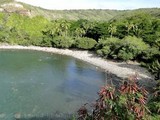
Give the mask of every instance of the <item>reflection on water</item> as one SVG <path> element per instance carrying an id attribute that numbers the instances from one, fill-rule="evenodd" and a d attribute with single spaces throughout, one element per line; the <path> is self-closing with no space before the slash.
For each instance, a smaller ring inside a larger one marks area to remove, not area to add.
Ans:
<path id="1" fill-rule="evenodd" d="M 44 118 L 48 115 L 72 114 L 82 105 L 85 103 L 90 102 L 96 99 L 97 95 L 97 91 L 99 90 L 100 86 L 104 85 L 106 78 L 106 74 L 100 70 L 95 67 L 91 65 L 70 57 L 59 55 L 41 52 L 34 51 L 20 50 L 22 51 L 14 50 L 1 50 L 0 53 L 0 119 L 4 119 L 3 118 L 11 120 L 11 118 L 23 119 L 28 118 L 36 120 L 36 118 Z"/>

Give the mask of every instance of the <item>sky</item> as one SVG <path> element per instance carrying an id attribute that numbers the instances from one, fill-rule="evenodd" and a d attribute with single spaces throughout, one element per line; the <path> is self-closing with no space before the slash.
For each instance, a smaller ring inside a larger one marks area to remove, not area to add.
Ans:
<path id="1" fill-rule="evenodd" d="M 25 3 L 40 7 L 47 9 L 57 10 L 72 9 L 111 9 L 124 10 L 129 9 L 146 8 L 151 8 L 156 7 L 160 8 L 160 0 L 14 0 L 17 1 L 23 2 Z"/>

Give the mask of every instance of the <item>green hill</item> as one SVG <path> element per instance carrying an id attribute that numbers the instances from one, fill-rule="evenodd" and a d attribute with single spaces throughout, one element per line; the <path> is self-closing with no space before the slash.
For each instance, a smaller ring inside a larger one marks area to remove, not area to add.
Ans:
<path id="1" fill-rule="evenodd" d="M 32 16 L 41 15 L 45 17 L 45 18 L 52 19 L 63 19 L 72 20 L 85 19 L 93 21 L 107 21 L 111 19 L 120 13 L 124 12 L 123 11 L 113 10 L 99 10 L 101 9 L 97 10 L 96 9 L 80 10 L 49 10 L 38 7 L 33 6 L 23 3 L 19 3 L 22 4 L 27 10 L 28 8 L 31 12 Z"/>
<path id="2" fill-rule="evenodd" d="M 31 16 L 35 16 L 39 15 L 51 20 L 58 19 L 76 20 L 81 19 L 86 19 L 92 21 L 105 21 L 121 19 L 132 16 L 133 15 L 136 13 L 142 12 L 153 15 L 154 16 L 160 18 L 160 8 L 154 8 L 131 10 L 104 10 L 100 9 L 98 10 L 94 9 L 82 10 L 49 10 L 38 7 L 37 7 L 20 2 L 16 2 L 13 0 L 1 0 L 0 2 L 1 10 L 3 9 L 2 5 L 6 4 L 5 8 L 5 12 L 14 12 Z M 24 6 L 22 7 L 24 8 L 20 7 L 16 7 L 16 5 Z M 14 7 L 14 5 L 10 5 L 9 3 L 16 4 Z M 8 3 L 8 7 L 7 5 Z"/>
<path id="3" fill-rule="evenodd" d="M 120 11 L 122 12 L 118 14 L 111 19 L 112 21 L 115 20 L 119 20 L 127 18 L 129 18 L 136 15 L 137 14 L 143 14 L 141 13 L 146 14 L 147 14 L 157 18 L 160 18 L 160 8 L 142 8 L 140 9 L 132 10 L 128 10 Z"/>

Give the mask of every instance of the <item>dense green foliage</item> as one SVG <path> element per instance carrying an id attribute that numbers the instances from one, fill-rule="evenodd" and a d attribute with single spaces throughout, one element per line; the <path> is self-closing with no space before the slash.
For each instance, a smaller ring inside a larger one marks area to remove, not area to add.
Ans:
<path id="1" fill-rule="evenodd" d="M 90 38 L 82 37 L 84 38 L 80 37 L 82 38 L 79 37 L 75 39 L 75 46 L 76 48 L 85 49 L 90 49 L 94 48 L 94 47 L 96 44 L 97 43 L 94 39 Z"/>
<path id="2" fill-rule="evenodd" d="M 97 54 L 98 54 L 105 57 L 111 57 L 115 59 L 115 58 L 125 60 L 125 61 L 130 60 L 136 59 L 137 57 L 143 53 L 143 51 L 147 50 L 149 47 L 149 46 L 145 44 L 142 40 L 142 39 L 136 37 L 126 36 L 126 37 L 120 40 L 121 39 L 113 38 L 101 39 L 98 44 L 97 50 Z"/>
<path id="3" fill-rule="evenodd" d="M 55 37 L 52 41 L 53 42 L 51 42 L 53 47 L 62 48 L 70 48 L 73 44 L 74 41 L 73 38 L 65 36 L 57 36 L 59 37 Z"/>
<path id="4" fill-rule="evenodd" d="M 108 38 L 104 39 L 100 39 L 98 43 L 96 48 L 97 50 L 97 54 L 99 54 L 101 56 L 106 58 L 109 57 L 115 58 L 117 56 L 116 53 L 118 48 L 119 50 L 120 45 L 119 47 L 120 43 L 120 39 L 116 38 Z"/>
<path id="5" fill-rule="evenodd" d="M 158 80 L 157 83 L 156 88 L 155 86 L 154 93 L 152 95 L 151 99 L 149 101 L 148 106 L 151 111 L 153 115 L 154 116 L 159 115 L 160 118 L 160 80 Z"/>
<path id="6" fill-rule="evenodd" d="M 136 60 L 142 63 L 142 65 L 148 68 L 152 73 L 156 75 L 157 79 L 159 79 L 160 67 L 160 35 L 160 19 L 152 16 L 152 15 L 139 12 L 136 15 L 135 13 L 131 16 L 126 17 L 123 19 L 116 19 L 109 22 L 95 22 L 82 19 L 76 21 L 60 19 L 61 20 L 54 20 L 50 21 L 45 18 L 41 16 L 36 16 L 31 18 L 26 16 L 22 16 L 18 14 L 14 13 L 10 13 L 8 14 L 4 13 L 0 13 L 0 42 L 4 43 L 24 45 L 31 45 L 49 47 L 67 48 L 71 48 L 88 49 L 96 50 L 97 54 L 105 58 L 109 58 L 122 60 L 126 61 L 131 60 Z"/>

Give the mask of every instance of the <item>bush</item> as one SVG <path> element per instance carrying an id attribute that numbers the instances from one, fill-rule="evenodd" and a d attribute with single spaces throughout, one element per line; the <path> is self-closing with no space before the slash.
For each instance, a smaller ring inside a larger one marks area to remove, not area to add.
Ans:
<path id="1" fill-rule="evenodd" d="M 112 37 L 113 38 L 100 39 L 96 47 L 96 50 L 98 51 L 96 51 L 98 55 L 99 55 L 106 58 L 108 57 L 115 58 L 117 57 L 117 52 L 120 46 L 119 47 L 120 43 L 120 39 Z"/>
<path id="2" fill-rule="evenodd" d="M 46 46 L 44 45 L 43 44 L 43 37 L 42 36 L 38 37 L 36 36 L 31 36 L 30 39 L 30 44 L 34 46 Z M 50 42 L 50 44 L 51 44 L 51 43 Z M 48 48 L 48 45 L 47 46 Z M 50 46 L 50 45 L 49 44 L 49 46 Z"/>
<path id="3" fill-rule="evenodd" d="M 85 37 L 82 38 L 80 37 L 78 38 L 76 38 L 75 43 L 75 47 L 82 49 L 93 49 L 97 43 L 94 39 Z"/>
<path id="4" fill-rule="evenodd" d="M 126 37 L 125 38 L 121 40 L 117 38 L 111 38 L 103 39 L 99 40 L 99 42 L 96 48 L 97 48 L 97 54 L 98 54 L 104 57 L 108 57 L 116 59 L 118 58 L 119 59 L 127 61 L 128 60 L 136 59 L 138 56 L 139 55 L 143 53 L 141 52 L 143 52 L 149 48 L 149 46 L 142 41 L 142 39 L 135 37 L 128 36 Z"/>
<path id="5" fill-rule="evenodd" d="M 146 66 L 150 72 L 154 75 L 155 75 L 155 79 L 158 80 L 160 79 L 160 60 L 157 58 L 150 63 L 146 64 Z"/>
<path id="6" fill-rule="evenodd" d="M 4 43 L 8 43 L 9 41 L 9 37 L 10 37 L 9 33 L 9 29 L 7 28 L 2 28 L 4 29 L 0 28 L 0 42 Z"/>
<path id="7" fill-rule="evenodd" d="M 143 53 L 142 57 L 141 62 L 142 60 L 141 65 L 145 67 L 154 75 L 156 80 L 160 79 L 160 58 L 159 60 L 160 56 L 160 52 L 158 48 L 154 47 L 149 47 L 151 48 L 143 52 Z"/>
<path id="8" fill-rule="evenodd" d="M 105 58 L 107 58 L 109 54 L 110 52 L 111 54 L 111 50 L 109 46 L 104 46 L 102 49 L 98 50 L 97 49 L 97 54 L 104 57 Z"/>
<path id="9" fill-rule="evenodd" d="M 50 41 L 52 42 L 52 46 L 54 47 L 61 48 L 70 48 L 73 44 L 74 41 L 73 38 L 65 36 L 58 36 L 52 39 L 54 40 Z"/>
<path id="10" fill-rule="evenodd" d="M 153 119 L 155 117 L 157 117 L 157 119 L 155 118 L 155 120 L 159 120 L 158 119 L 160 116 L 160 78 L 157 82 L 157 84 L 154 90 L 154 94 L 153 92 L 151 99 L 149 101 L 148 106 L 150 110 L 152 113 Z"/>
<path id="11" fill-rule="evenodd" d="M 141 53 L 149 48 L 149 46 L 142 41 L 142 39 L 136 37 L 129 36 L 125 37 L 123 40 L 122 38 L 120 45 L 121 43 L 121 48 L 119 50 L 118 54 L 118 58 L 126 61 L 129 60 L 136 59 L 138 55 L 142 54 Z"/>
<path id="12" fill-rule="evenodd" d="M 98 95 L 99 95 L 99 99 L 97 99 L 94 106 L 93 107 L 93 112 L 89 113 L 88 112 L 85 106 L 82 106 L 78 111 L 78 119 L 81 120 L 139 120 L 146 119 L 148 116 L 148 114 L 147 114 L 149 111 L 146 106 L 147 99 L 147 95 L 148 93 L 143 87 L 139 87 L 137 84 L 137 75 L 133 76 L 131 76 L 128 80 L 123 82 L 123 83 L 117 91 L 114 86 L 107 85 L 101 88 L 101 89 Z"/>
<path id="13" fill-rule="evenodd" d="M 144 51 L 143 50 L 142 59 L 141 57 L 142 61 L 148 62 L 151 62 L 153 58 L 154 60 L 159 53 L 160 56 L 159 48 L 154 47 L 150 47 L 150 48 Z"/>
<path id="14" fill-rule="evenodd" d="M 119 50 L 118 57 L 119 58 L 126 61 L 132 59 L 134 58 L 132 57 L 134 57 L 132 52 L 129 51 L 125 48 L 121 48 L 123 49 Z"/>
<path id="15" fill-rule="evenodd" d="M 45 36 L 45 38 L 44 36 L 40 43 L 40 46 L 43 47 L 52 47 L 52 42 L 51 44 L 52 39 L 48 37 Z M 39 42 L 35 42 L 36 46 L 38 43 Z"/>

